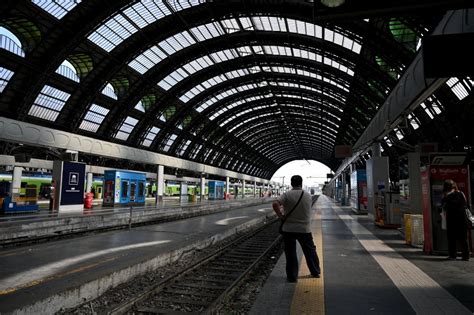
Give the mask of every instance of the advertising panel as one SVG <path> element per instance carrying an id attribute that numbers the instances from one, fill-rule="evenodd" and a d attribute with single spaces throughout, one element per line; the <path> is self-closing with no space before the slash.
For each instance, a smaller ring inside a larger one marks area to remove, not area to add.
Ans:
<path id="1" fill-rule="evenodd" d="M 72 205 L 83 204 L 84 200 L 85 171 L 85 164 L 64 161 L 63 164 L 62 180 L 61 195 L 60 205 Z"/>

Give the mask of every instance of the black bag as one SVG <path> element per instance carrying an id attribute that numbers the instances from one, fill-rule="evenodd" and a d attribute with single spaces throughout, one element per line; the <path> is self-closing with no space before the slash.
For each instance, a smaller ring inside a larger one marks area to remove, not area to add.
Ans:
<path id="1" fill-rule="evenodd" d="M 282 229 L 283 225 L 288 217 L 293 212 L 300 202 L 304 194 L 304 192 L 303 190 L 300 196 L 300 197 L 297 202 L 294 206 L 288 213 L 289 214 L 284 215 L 284 217 L 282 219 L 281 224 L 279 228 L 279 233 L 282 234 L 284 233 Z"/>

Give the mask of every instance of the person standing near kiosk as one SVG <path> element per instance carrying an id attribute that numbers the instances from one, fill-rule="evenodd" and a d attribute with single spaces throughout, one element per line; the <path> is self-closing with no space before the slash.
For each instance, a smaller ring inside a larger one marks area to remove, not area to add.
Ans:
<path id="1" fill-rule="evenodd" d="M 466 199 L 463 193 L 459 191 L 456 183 L 450 179 L 444 181 L 443 192 L 442 207 L 446 214 L 446 227 L 448 242 L 448 259 L 455 260 L 457 256 L 457 245 L 459 242 L 462 254 L 462 260 L 467 261 L 469 260 L 469 251 L 467 238 L 468 230 L 465 211 L 466 203 Z"/>

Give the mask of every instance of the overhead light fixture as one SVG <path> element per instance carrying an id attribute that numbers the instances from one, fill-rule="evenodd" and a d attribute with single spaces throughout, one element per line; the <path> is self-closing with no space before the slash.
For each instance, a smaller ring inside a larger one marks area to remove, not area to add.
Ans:
<path id="1" fill-rule="evenodd" d="M 341 5 L 346 1 L 344 0 L 321 0 L 321 3 L 326 6 L 329 7 L 337 7 Z"/>

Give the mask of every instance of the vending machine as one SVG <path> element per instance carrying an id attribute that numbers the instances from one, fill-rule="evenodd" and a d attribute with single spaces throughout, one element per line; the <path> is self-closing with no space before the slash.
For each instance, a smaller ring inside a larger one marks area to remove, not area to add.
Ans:
<path id="1" fill-rule="evenodd" d="M 350 204 L 353 211 L 359 214 L 367 214 L 368 210 L 367 185 L 366 169 L 357 169 L 351 173 L 351 186 L 350 184 L 351 189 Z"/>
<path id="2" fill-rule="evenodd" d="M 422 199 L 423 216 L 424 238 L 424 251 L 427 253 L 442 253 L 447 252 L 447 238 L 446 231 L 442 226 L 442 206 L 441 202 L 443 197 L 443 185 L 445 180 L 450 179 L 455 181 L 460 191 L 464 193 L 470 204 L 470 190 L 469 165 L 444 165 L 443 160 L 438 157 L 431 160 L 432 164 L 421 169 Z M 450 155 L 449 161 L 453 160 Z M 462 161 L 465 161 L 463 156 Z"/>

